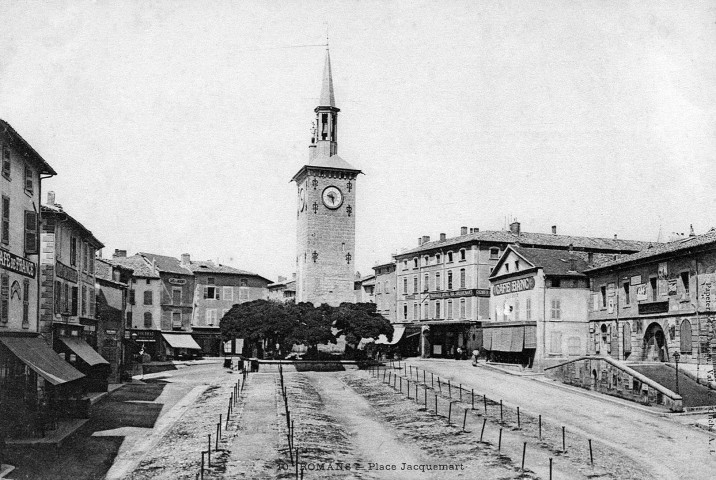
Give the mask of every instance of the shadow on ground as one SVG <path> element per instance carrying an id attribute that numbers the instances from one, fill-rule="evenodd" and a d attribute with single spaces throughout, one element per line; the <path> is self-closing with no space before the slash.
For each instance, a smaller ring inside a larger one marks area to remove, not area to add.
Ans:
<path id="1" fill-rule="evenodd" d="M 145 403 L 155 401 L 165 388 L 167 382 L 153 381 L 145 384 L 130 384 L 114 392 L 92 407 L 89 420 L 82 429 L 56 449 L 52 447 L 26 448 L 21 451 L 10 452 L 10 463 L 17 467 L 12 476 L 17 479 L 80 480 L 94 480 L 103 478 L 111 466 L 124 440 L 124 436 L 91 436 L 95 432 L 109 430 L 125 427 L 153 428 L 164 404 L 158 403 Z"/>

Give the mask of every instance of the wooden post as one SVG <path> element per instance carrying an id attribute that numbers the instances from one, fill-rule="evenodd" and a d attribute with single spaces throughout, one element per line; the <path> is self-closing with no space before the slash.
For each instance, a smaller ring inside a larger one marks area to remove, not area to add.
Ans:
<path id="1" fill-rule="evenodd" d="M 553 463 L 553 459 L 551 456 L 549 459 L 549 480 L 552 480 L 553 476 L 552 478 Z"/>
<path id="2" fill-rule="evenodd" d="M 203 480 L 204 476 L 205 458 L 205 452 L 202 451 L 201 454 L 201 461 L 200 478 Z"/>
<path id="3" fill-rule="evenodd" d="M 566 453 L 566 439 L 565 430 L 565 426 L 562 426 L 562 439 L 563 449 L 563 453 Z"/>
<path id="4" fill-rule="evenodd" d="M 437 417 L 438 413 L 438 396 L 439 395 L 435 394 L 435 414 Z"/>
<path id="5" fill-rule="evenodd" d="M 219 414 L 219 424 L 221 427 L 222 423 L 222 414 Z M 220 429 L 220 433 L 221 435 L 221 431 Z"/>
<path id="6" fill-rule="evenodd" d="M 298 479 L 299 473 L 299 451 L 297 447 L 295 450 L 295 456 L 296 462 L 295 467 L 296 467 L 295 471 L 296 475 L 296 479 Z"/>
<path id="7" fill-rule="evenodd" d="M 399 379 L 399 390 L 401 394 L 402 392 L 402 376 L 400 376 Z"/>
<path id="8" fill-rule="evenodd" d="M 290 437 L 291 438 L 290 447 L 292 449 L 294 445 L 294 435 L 295 429 L 294 420 L 291 420 Z"/>
<path id="9" fill-rule="evenodd" d="M 541 413 L 538 417 L 538 423 L 539 439 L 541 442 L 542 438 L 542 418 Z"/>
<path id="10" fill-rule="evenodd" d="M 483 399 L 485 414 L 487 414 L 487 399 L 486 395 L 483 395 Z"/>
<path id="11" fill-rule="evenodd" d="M 448 421 L 448 425 L 450 425 L 451 419 L 451 415 L 452 403 L 454 402 L 450 401 L 449 404 Z"/>
<path id="12" fill-rule="evenodd" d="M 410 398 L 410 380 L 408 379 L 406 379 L 407 383 L 407 396 L 409 400 Z"/>
<path id="13" fill-rule="evenodd" d="M 438 383 L 440 394 L 442 391 L 441 386 L 440 377 L 438 377 Z"/>
<path id="14" fill-rule="evenodd" d="M 524 471 L 524 469 L 526 450 L 527 442 L 524 442 L 523 445 L 523 450 L 522 459 L 521 470 Z"/>
<path id="15" fill-rule="evenodd" d="M 452 398 L 451 393 L 451 385 L 450 380 L 448 380 L 448 384 L 449 396 L 450 400 Z"/>
<path id="16" fill-rule="evenodd" d="M 208 448 L 207 450 L 208 464 L 209 469 L 211 466 L 211 454 L 210 456 L 211 448 L 211 434 L 208 434 Z"/>
<path id="17" fill-rule="evenodd" d="M 463 425 L 462 430 L 465 431 L 466 431 L 466 420 L 468 411 L 466 408 L 464 411 Z"/>
<path id="18" fill-rule="evenodd" d="M 520 412 L 520 408 L 518 405 L 517 410 L 517 417 L 518 429 L 521 429 Z"/>
<path id="19" fill-rule="evenodd" d="M 483 439 L 484 432 L 487 420 L 485 417 L 483 420 L 483 425 L 481 431 L 480 439 L 480 443 L 482 443 Z"/>
<path id="20" fill-rule="evenodd" d="M 435 387 L 434 386 L 434 375 L 431 371 L 431 388 Z"/>
<path id="21" fill-rule="evenodd" d="M 501 398 L 500 403 L 500 422 L 503 422 L 503 402 Z"/>
<path id="22" fill-rule="evenodd" d="M 383 372 L 383 382 L 385 382 L 385 378 L 387 369 L 384 369 Z"/>
<path id="23" fill-rule="evenodd" d="M 471 389 L 471 409 L 474 410 L 474 389 Z"/>
<path id="24" fill-rule="evenodd" d="M 424 389 L 424 398 L 425 408 L 427 411 L 427 386 L 425 386 Z"/>
<path id="25" fill-rule="evenodd" d="M 500 452 L 501 448 L 502 430 L 503 430 L 502 427 L 499 430 L 498 447 L 498 452 Z"/>
<path id="26" fill-rule="evenodd" d="M 418 385 L 419 384 L 415 383 L 415 398 L 416 402 L 419 402 L 418 397 Z"/>
<path id="27" fill-rule="evenodd" d="M 217 424 L 217 430 L 215 444 L 215 450 L 218 451 L 218 446 L 220 434 L 221 424 L 220 422 L 218 423 Z"/>
<path id="28" fill-rule="evenodd" d="M 590 460 L 591 466 L 595 465 L 594 464 L 593 458 L 592 441 L 591 439 L 588 439 L 589 446 Z"/>
<path id="29" fill-rule="evenodd" d="M 423 370 L 423 383 L 426 384 L 425 374 L 425 370 Z"/>

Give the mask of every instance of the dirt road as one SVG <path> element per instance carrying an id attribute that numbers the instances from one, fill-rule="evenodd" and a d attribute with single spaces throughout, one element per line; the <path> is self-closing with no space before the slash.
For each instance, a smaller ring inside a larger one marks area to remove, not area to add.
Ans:
<path id="1" fill-rule="evenodd" d="M 709 454 L 709 437 L 707 433 L 665 417 L 661 417 L 645 411 L 583 394 L 579 391 L 559 388 L 525 377 L 514 376 L 483 367 L 476 368 L 466 361 L 424 359 L 411 359 L 408 364 L 436 373 L 444 380 L 450 379 L 454 383 L 459 383 L 491 398 L 504 400 L 505 405 L 520 406 L 523 412 L 534 416 L 541 414 L 546 423 L 567 426 L 568 431 L 575 432 L 615 449 L 635 461 L 646 465 L 650 472 L 645 472 L 644 478 L 680 479 L 691 478 L 710 478 L 716 466 L 716 454 Z M 598 459 L 608 467 L 609 459 Z"/>

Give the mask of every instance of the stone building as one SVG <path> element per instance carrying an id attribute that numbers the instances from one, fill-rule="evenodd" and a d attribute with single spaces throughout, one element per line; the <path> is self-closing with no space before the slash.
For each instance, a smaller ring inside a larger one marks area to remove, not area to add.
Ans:
<path id="1" fill-rule="evenodd" d="M 374 296 L 377 307 L 377 312 L 393 323 L 397 321 L 396 300 L 396 267 L 395 262 L 390 262 L 377 265 L 373 267 L 375 278 L 375 289 Z"/>
<path id="2" fill-rule="evenodd" d="M 293 274 L 293 278 L 289 280 L 285 277 L 279 276 L 277 282 L 272 283 L 267 286 L 268 290 L 268 299 L 270 300 L 284 302 L 295 302 L 296 292 L 295 284 L 296 286 L 295 274 Z"/>
<path id="3" fill-rule="evenodd" d="M 95 261 L 95 271 L 97 283 L 96 314 L 98 321 L 98 329 L 97 336 L 99 351 L 104 358 L 110 363 L 110 374 L 109 379 L 110 383 L 119 383 L 122 377 L 122 371 L 125 361 L 124 347 L 125 329 L 125 321 L 128 303 L 128 290 L 133 271 L 131 268 L 125 267 L 97 257 Z"/>
<path id="4" fill-rule="evenodd" d="M 590 352 L 632 362 L 674 362 L 674 354 L 678 352 L 683 363 L 710 363 L 716 326 L 716 229 L 702 235 L 693 235 L 669 243 L 655 244 L 635 254 L 596 266 L 586 271 L 591 281 L 590 322 Z"/>
<path id="5" fill-rule="evenodd" d="M 586 261 L 569 250 L 526 248 L 510 245 L 501 256 L 494 268 L 490 278 L 491 290 L 491 321 L 482 323 L 483 347 L 490 359 L 498 362 L 519 364 L 537 369 L 558 363 L 569 358 L 587 354 L 588 332 L 587 310 L 590 297 L 588 278 L 583 272 L 588 266 Z"/>
<path id="6" fill-rule="evenodd" d="M 162 291 L 161 279 L 155 266 L 140 255 L 127 256 L 126 250 L 116 249 L 111 259 L 106 260 L 111 264 L 133 270 L 128 282 L 127 303 L 125 314 L 125 329 L 124 334 L 125 362 L 130 361 L 141 355 L 146 354 L 152 359 L 164 358 L 164 353 L 162 347 L 161 326 L 162 308 L 160 302 Z"/>
<path id="7" fill-rule="evenodd" d="M 358 273 L 356 273 L 356 278 L 354 282 L 354 287 L 355 297 L 353 301 L 355 303 L 375 303 L 375 295 L 376 283 L 374 274 L 368 275 L 363 277 Z"/>
<path id="8" fill-rule="evenodd" d="M 628 240 L 558 235 L 554 226 L 551 233 L 522 232 L 520 222 L 513 222 L 508 231 L 481 231 L 477 228 L 462 227 L 459 236 L 448 238 L 443 232 L 437 241 L 431 241 L 429 236 L 419 237 L 419 247 L 395 254 L 397 290 L 396 298 L 398 321 L 409 321 L 422 325 L 421 355 L 426 356 L 453 357 L 458 347 L 471 351 L 482 347 L 481 326 L 491 320 L 489 276 L 507 246 L 519 243 L 522 247 L 531 247 L 564 250 L 573 248 L 574 254 L 583 258 L 590 263 L 636 252 L 646 247 L 648 243 Z"/>
<path id="9" fill-rule="evenodd" d="M 43 176 L 57 175 L 52 168 L 7 122 L 0 120 L 0 199 L 0 411 L 13 413 L 0 415 L 0 438 L 7 436 L 14 438 L 41 435 L 44 426 L 41 419 L 64 412 L 67 399 L 81 391 L 84 375 L 59 357 L 51 348 L 52 335 L 45 331 L 40 336 L 40 295 L 39 242 L 41 190 Z"/>
<path id="10" fill-rule="evenodd" d="M 193 338 L 200 346 L 204 355 L 217 356 L 221 354 L 222 346 L 219 321 L 233 305 L 260 299 L 267 299 L 269 280 L 257 274 L 209 261 L 191 261 L 189 254 L 183 254 L 182 259 L 182 265 L 186 265 L 193 273 L 195 285 L 191 326 Z"/>
<path id="11" fill-rule="evenodd" d="M 85 226 L 66 212 L 55 200 L 54 192 L 48 192 L 47 204 L 42 206 L 41 244 L 42 252 L 41 258 L 42 296 L 40 303 L 40 331 L 48 338 L 52 338 L 53 350 L 87 376 L 86 387 L 93 391 L 107 391 L 110 363 L 98 353 L 98 320 L 96 316 L 96 292 L 95 253 L 104 246 Z"/>
<path id="12" fill-rule="evenodd" d="M 356 177 L 361 172 L 337 155 L 338 135 L 337 122 L 339 110 L 335 103 L 329 51 L 327 50 L 319 105 L 315 108 L 316 118 L 312 140 L 309 150 L 309 161 L 291 179 L 297 184 L 297 214 L 296 297 L 298 302 L 326 303 L 337 307 L 341 302 L 354 302 L 355 226 L 356 211 Z"/>

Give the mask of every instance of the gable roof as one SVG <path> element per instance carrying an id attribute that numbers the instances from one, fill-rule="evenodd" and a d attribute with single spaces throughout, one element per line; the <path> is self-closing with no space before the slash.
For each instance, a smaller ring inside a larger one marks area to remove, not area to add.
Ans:
<path id="1" fill-rule="evenodd" d="M 193 272 L 188 268 L 181 265 L 181 261 L 174 257 L 142 252 L 138 253 L 147 260 L 150 264 L 153 262 L 159 272 L 187 275 L 193 275 Z"/>
<path id="2" fill-rule="evenodd" d="M 30 158 L 36 162 L 40 167 L 40 173 L 51 175 L 57 175 L 53 168 L 35 151 L 33 147 L 18 134 L 11 125 L 0 118 L 0 128 L 8 135 L 11 145 L 25 156 Z"/>
<path id="3" fill-rule="evenodd" d="M 396 258 L 423 252 L 438 248 L 443 248 L 460 244 L 476 242 L 518 244 L 524 247 L 544 247 L 560 249 L 566 249 L 571 245 L 576 249 L 582 249 L 594 251 L 629 253 L 641 251 L 651 244 L 650 242 L 604 238 L 563 235 L 541 233 L 523 232 L 517 234 L 510 231 L 492 231 L 486 230 L 437 241 L 427 242 L 416 248 L 395 255 Z"/>
<path id="4" fill-rule="evenodd" d="M 103 259 L 111 264 L 128 268 L 133 270 L 132 277 L 149 278 L 153 278 L 157 279 L 160 278 L 153 270 L 150 263 L 143 257 L 139 255 L 134 255 L 130 257 L 114 257 L 111 259 Z"/>
<path id="5" fill-rule="evenodd" d="M 40 210 L 41 214 L 41 218 L 45 218 L 54 216 L 58 216 L 67 220 L 77 228 L 96 249 L 100 249 L 104 247 L 104 244 L 98 240 L 90 230 L 66 212 L 58 205 L 41 205 Z"/>
<path id="6" fill-rule="evenodd" d="M 682 252 L 697 247 L 709 246 L 711 244 L 716 248 L 716 228 L 713 228 L 706 233 L 701 235 L 691 236 L 671 242 L 650 244 L 648 247 L 636 253 L 614 260 L 606 262 L 588 269 L 589 272 L 595 271 L 606 268 L 623 265 L 671 254 Z"/>
<path id="7" fill-rule="evenodd" d="M 533 268 L 541 268 L 546 275 L 584 276 L 584 271 L 588 268 L 588 264 L 584 259 L 565 250 L 534 248 L 527 248 L 510 245 L 501 256 L 491 273 L 490 278 L 502 277 L 522 273 Z M 528 263 L 531 268 L 524 268 L 518 271 L 499 274 L 495 274 L 505 262 L 512 252 Z"/>
<path id="8" fill-rule="evenodd" d="M 265 280 L 271 284 L 270 280 L 258 274 L 218 263 L 214 263 L 213 261 L 197 261 L 191 260 L 188 268 L 195 273 L 201 273 L 224 274 L 235 275 L 254 276 Z"/>

